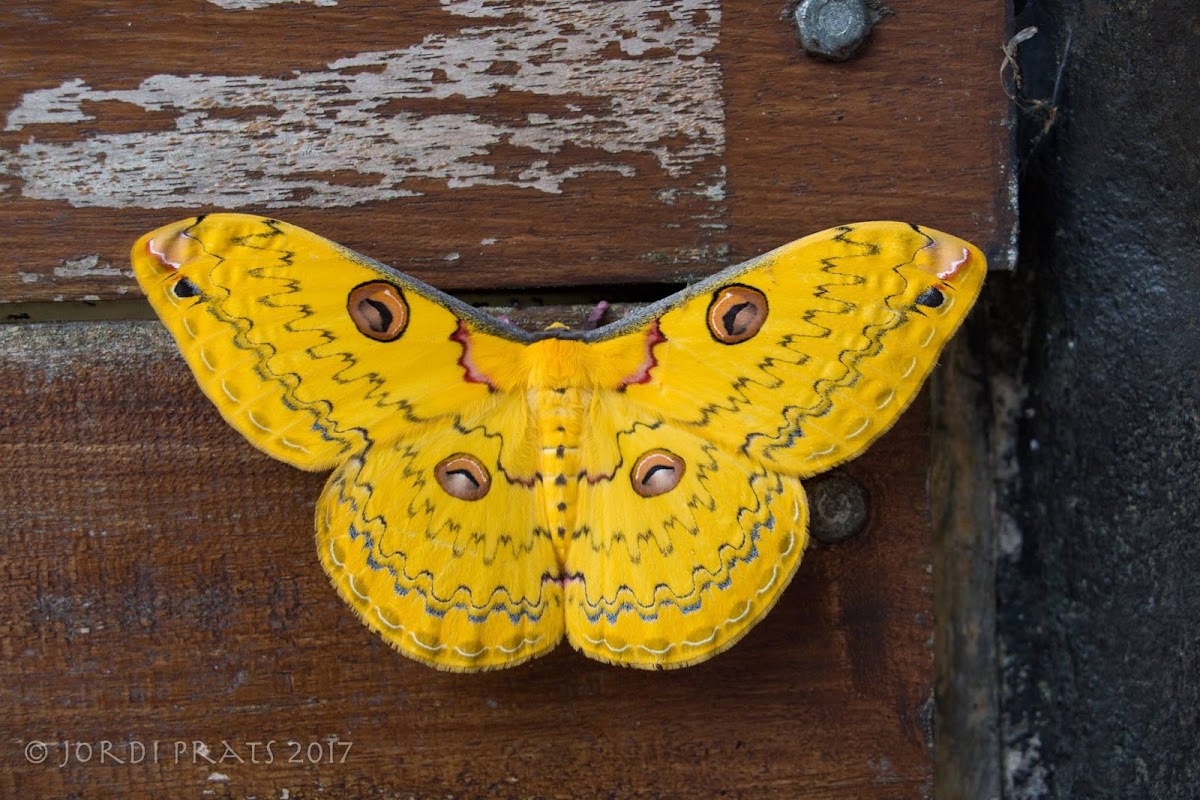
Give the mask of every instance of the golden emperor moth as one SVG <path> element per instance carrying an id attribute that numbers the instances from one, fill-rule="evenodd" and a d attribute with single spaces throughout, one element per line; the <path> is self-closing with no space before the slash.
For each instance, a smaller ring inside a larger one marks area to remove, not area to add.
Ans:
<path id="1" fill-rule="evenodd" d="M 230 424 L 265 453 L 299 468 L 332 472 L 316 507 L 316 542 L 320 560 L 338 592 L 369 627 L 406 655 L 439 669 L 467 671 L 510 666 L 547 653 L 564 638 L 589 657 L 636 668 L 671 668 L 698 663 L 730 647 L 772 608 L 797 569 L 807 540 L 807 505 L 800 481 L 854 457 L 889 428 L 909 404 L 979 293 L 987 265 L 977 247 L 922 226 L 871 221 L 816 233 L 724 271 L 598 330 L 525 332 L 388 267 L 287 223 L 249 215 L 215 214 L 167 225 L 138 240 L 132 262 L 141 285 L 207 394 Z"/>

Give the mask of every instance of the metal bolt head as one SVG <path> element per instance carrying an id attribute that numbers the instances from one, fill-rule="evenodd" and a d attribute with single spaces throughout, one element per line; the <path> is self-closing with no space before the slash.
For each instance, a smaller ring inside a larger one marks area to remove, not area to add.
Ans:
<path id="1" fill-rule="evenodd" d="M 868 495 L 864 486 L 841 470 L 835 470 L 804 482 L 811 510 L 809 530 L 813 538 L 827 544 L 839 542 L 857 533 L 864 527 L 869 515 Z"/>
<path id="2" fill-rule="evenodd" d="M 834 61 L 845 61 L 855 54 L 868 39 L 873 25 L 873 18 L 864 0 L 802 0 L 795 9 L 794 18 L 801 45 L 808 54 Z"/>

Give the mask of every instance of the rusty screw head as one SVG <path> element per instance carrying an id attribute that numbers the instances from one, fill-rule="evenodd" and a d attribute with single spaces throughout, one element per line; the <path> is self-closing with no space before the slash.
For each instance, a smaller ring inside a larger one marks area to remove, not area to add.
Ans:
<path id="1" fill-rule="evenodd" d="M 868 518 L 868 496 L 865 487 L 841 470 L 836 470 L 805 482 L 811 511 L 810 522 L 810 533 L 814 539 L 827 544 L 839 542 L 859 532 L 864 526 Z"/>
<path id="2" fill-rule="evenodd" d="M 795 9 L 794 18 L 800 42 L 805 51 L 811 55 L 834 61 L 845 61 L 855 54 L 869 37 L 873 23 L 873 18 L 864 0 L 802 0 Z"/>

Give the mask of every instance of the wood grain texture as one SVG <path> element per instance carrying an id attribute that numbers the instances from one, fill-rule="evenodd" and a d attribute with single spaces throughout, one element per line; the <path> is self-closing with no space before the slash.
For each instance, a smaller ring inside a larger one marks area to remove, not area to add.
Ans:
<path id="1" fill-rule="evenodd" d="M 814 546 L 776 610 L 735 648 L 703 665 L 674 673 L 640 673 L 596 664 L 565 649 L 525 667 L 480 676 L 437 673 L 395 654 L 356 620 L 330 588 L 314 554 L 311 516 L 324 477 L 294 471 L 255 452 L 217 418 L 156 322 L 0 327 L 0 529 L 5 537 L 0 618 L 0 741 L 4 749 L 0 794 L 7 797 L 671 797 L 892 798 L 929 796 L 932 673 L 925 402 L 918 401 L 896 428 L 847 469 L 870 492 L 871 518 L 867 530 L 838 546 Z M 288 763 L 289 741 L 352 743 L 343 763 Z M 99 763 L 100 741 L 128 761 L 130 740 L 161 748 L 139 764 Z M 59 766 L 65 742 L 92 744 L 92 761 Z M 250 742 L 274 741 L 274 763 L 251 763 Z M 24 750 L 35 739 L 51 743 L 46 764 L 30 764 Z"/>
<path id="2" fill-rule="evenodd" d="M 261 0 L 197 0 L 191 3 L 65 0 L 34 0 L 0 6 L 0 206 L 7 224 L 0 228 L 0 301 L 99 300 L 138 294 L 127 263 L 127 245 L 137 234 L 177 218 L 214 209 L 258 211 L 286 218 L 448 290 L 682 282 L 830 225 L 870 218 L 899 218 L 947 230 L 982 245 L 993 264 L 1007 264 L 1012 230 L 1007 108 L 997 72 L 1005 24 L 1003 7 L 983 0 L 896 0 L 859 58 L 841 65 L 826 64 L 802 54 L 780 0 L 673 0 L 669 2 L 484 2 L 480 0 L 272 3 Z"/>
<path id="3" fill-rule="evenodd" d="M 982 245 L 994 266 L 1008 263 L 1012 232 L 1007 105 L 997 75 L 1006 22 L 1002 3 L 896 0 L 858 59 L 833 66 L 800 53 L 782 0 L 674 0 L 670 2 L 270 0 L 31 0 L 0 5 L 0 303 L 138 298 L 127 249 L 140 233 L 186 215 L 219 208 L 275 214 L 454 292 L 540 288 L 639 300 L 666 294 L 646 285 L 684 282 L 826 226 L 868 218 L 902 218 L 949 231 Z M 736 648 L 704 665 L 673 674 L 643 674 L 597 665 L 566 650 L 517 670 L 474 677 L 437 674 L 394 653 L 355 620 L 327 583 L 313 550 L 312 509 L 324 477 L 299 473 L 254 452 L 208 406 L 158 323 L 0 327 L 0 581 L 1 796 L 244 797 L 928 797 L 932 791 L 932 627 L 925 404 L 922 400 L 849 471 L 871 494 L 868 530 L 838 546 L 814 546 L 776 610 Z M 289 763 L 288 744 L 352 743 L 343 763 Z M 101 741 L 128 762 L 131 740 L 160 748 L 136 763 L 101 762 Z M 24 750 L 35 739 L 50 743 L 46 764 L 30 764 Z M 273 763 L 251 763 L 250 743 L 273 741 Z M 541 326 L 562 312 L 543 308 L 513 318 Z"/>
<path id="4" fill-rule="evenodd" d="M 1002 427 L 1011 423 L 1009 410 L 984 402 L 996 380 L 972 349 L 972 340 L 980 340 L 987 329 L 986 308 L 979 308 L 943 353 L 941 367 L 930 380 L 933 443 L 929 468 L 934 551 L 935 659 L 938 665 L 935 680 L 935 755 L 936 797 L 945 799 L 1000 800 L 1002 779 L 1000 705 L 996 673 L 998 658 L 996 639 L 997 614 L 996 565 L 998 533 L 1006 523 L 995 511 L 994 476 L 1005 472 L 992 462 L 1004 458 L 993 451 L 1012 439 Z"/>

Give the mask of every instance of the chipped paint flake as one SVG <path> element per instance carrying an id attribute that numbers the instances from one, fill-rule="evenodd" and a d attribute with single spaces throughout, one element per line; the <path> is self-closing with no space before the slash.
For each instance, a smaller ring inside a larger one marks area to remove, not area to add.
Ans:
<path id="1" fill-rule="evenodd" d="M 719 167 L 726 146 L 719 66 L 713 58 L 720 22 L 719 0 L 675 0 L 671 2 L 578 3 L 574 0 L 519 3 L 508 0 L 442 0 L 443 11 L 470 20 L 453 35 L 433 34 L 403 49 L 361 53 L 333 62 L 326 69 L 283 78 L 248 75 L 155 75 L 132 89 L 100 90 L 79 79 L 25 93 L 6 118 L 6 131 L 30 130 L 30 137 L 13 152 L 0 151 L 0 170 L 15 181 L 0 188 L 40 200 L 64 200 L 75 207 L 347 206 L 417 195 L 431 179 L 454 189 L 507 185 L 554 194 L 572 179 L 599 171 L 630 178 L 653 163 L 679 190 L 716 204 L 724 197 L 725 181 Z M 131 104 L 155 115 L 173 114 L 174 129 L 94 134 L 66 142 L 60 133 L 38 138 L 43 126 L 77 124 Z M 539 111 L 520 118 L 490 113 L 493 98 L 514 92 L 539 96 Z M 528 162 L 514 173 L 489 162 L 497 146 L 527 150 Z M 268 0 L 220 0 L 222 7 L 260 7 Z"/>
<path id="2" fill-rule="evenodd" d="M 337 0 L 207 0 L 208 2 L 227 10 L 253 10 L 268 7 L 275 4 L 309 2 L 319 7 L 329 7 L 337 5 Z"/>
<path id="3" fill-rule="evenodd" d="M 130 278 L 134 277 L 132 270 L 119 268 L 106 261 L 102 263 L 99 256 L 94 254 L 66 260 L 54 268 L 53 273 L 55 277 L 62 278 L 122 277 Z"/>

